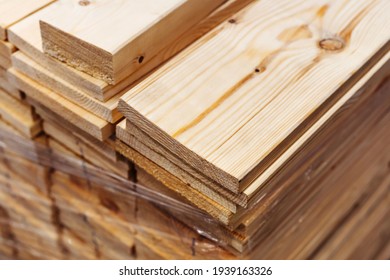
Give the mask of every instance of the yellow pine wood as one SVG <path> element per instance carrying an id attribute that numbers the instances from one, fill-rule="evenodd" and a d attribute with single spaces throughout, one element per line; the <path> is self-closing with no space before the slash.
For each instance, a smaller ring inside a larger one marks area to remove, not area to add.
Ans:
<path id="1" fill-rule="evenodd" d="M 19 100 L 11 96 L 4 91 L 0 89 L 0 114 L 1 118 L 12 125 L 15 129 L 19 131 L 25 136 L 31 138 L 37 135 L 41 130 L 41 124 L 39 119 L 35 115 L 31 106 L 27 105 L 23 103 Z"/>
<path id="2" fill-rule="evenodd" d="M 347 1 L 339 0 L 309 1 L 265 0 L 254 3 L 235 16 L 233 20 L 223 23 L 127 93 L 119 103 L 123 113 L 140 128 L 201 172 L 235 192 L 245 189 L 293 140 L 305 131 L 310 123 L 321 115 L 321 111 L 338 99 L 354 80 L 370 68 L 366 63 L 376 62 L 388 48 L 390 1 Z"/>
<path id="3" fill-rule="evenodd" d="M 194 182 L 196 179 L 190 176 L 186 176 L 185 171 L 182 171 L 179 167 L 172 163 L 168 161 L 165 157 L 160 155 L 156 152 L 152 150 L 145 145 L 138 139 L 133 136 L 126 131 L 126 125 L 125 121 L 123 121 L 117 125 L 116 130 L 116 137 L 147 158 L 151 160 L 157 164 L 164 162 L 164 168 L 169 172 L 178 174 L 177 177 L 184 182 L 186 182 L 192 186 L 193 188 L 202 193 L 209 198 L 213 200 L 230 211 L 234 213 L 237 211 L 236 204 L 227 199 L 205 185 Z"/>
<path id="4" fill-rule="evenodd" d="M 13 54 L 12 53 L 16 51 L 16 48 L 10 43 L 6 41 L 0 40 L 0 55 L 7 57 L 9 57 Z"/>
<path id="5" fill-rule="evenodd" d="M 31 57 L 38 60 L 51 71 L 81 89 L 86 93 L 101 101 L 105 101 L 120 92 L 132 83 L 177 53 L 210 29 L 217 24 L 253 0 L 229 0 L 226 4 L 222 6 L 216 11 L 202 22 L 191 30 L 191 32 L 186 33 L 170 46 L 145 62 L 141 69 L 115 86 L 110 85 L 99 79 L 94 78 L 89 75 L 75 69 L 57 61 L 48 56 L 44 55 L 42 45 L 39 21 L 51 17 L 52 14 L 59 13 L 56 5 L 50 5 L 16 24 L 9 29 L 9 40 L 19 49 Z"/>
<path id="6" fill-rule="evenodd" d="M 119 99 L 119 96 L 115 96 L 106 102 L 102 102 L 86 94 L 70 83 L 67 82 L 57 75 L 51 72 L 19 51 L 12 55 L 13 67 L 17 70 L 25 75 L 57 93 L 79 106 L 80 106 L 99 117 L 109 122 L 113 123 L 122 118 L 122 114 L 118 112 L 117 107 Z"/>
<path id="7" fill-rule="evenodd" d="M 49 122 L 58 126 L 63 127 L 63 129 L 69 131 L 82 141 L 93 149 L 97 151 L 102 154 L 109 159 L 115 162 L 119 161 L 115 148 L 115 141 L 111 137 L 104 141 L 101 141 L 94 137 L 89 134 L 80 128 L 71 123 L 56 113 L 39 103 L 32 99 L 27 96 L 26 101 L 34 107 L 37 113 L 45 122 Z"/>
<path id="8" fill-rule="evenodd" d="M 56 0 L 32 0 L 34 1 L 28 0 L 0 0 L 0 39 L 4 41 L 7 37 L 7 28 L 40 9 L 51 3 Z"/>
<path id="9" fill-rule="evenodd" d="M 248 187 L 241 195 L 246 196 L 250 206 L 255 205 L 261 198 L 263 194 L 259 191 L 263 189 L 269 181 L 283 166 L 287 162 L 317 133 L 320 131 L 333 115 L 337 114 L 345 108 L 348 108 L 351 101 L 357 93 L 365 89 L 368 83 L 373 84 L 378 84 L 390 73 L 390 53 L 388 53 L 371 69 L 336 103 L 293 144 L 271 165 L 252 183 Z M 126 142 L 129 143 L 126 135 L 133 134 L 137 135 L 138 139 L 142 139 L 143 144 L 148 146 L 151 149 L 155 149 L 161 155 L 166 157 L 188 172 L 193 176 L 196 176 L 185 166 L 185 162 L 179 162 L 173 158 L 166 149 L 160 145 L 156 145 L 153 141 L 147 134 L 143 133 L 127 120 L 127 124 L 130 124 L 130 129 L 122 121 L 117 128 L 117 137 Z M 229 224 L 233 225 L 245 215 L 250 214 L 244 211 L 240 211 L 233 217 L 231 216 L 228 218 Z M 250 225 L 252 220 L 257 215 L 249 215 L 253 218 L 246 218 L 246 226 Z M 193 186 L 184 176 L 183 180 Z M 159 165 L 167 168 L 160 160 Z M 123 131 L 118 133 L 118 129 Z M 182 195 L 187 195 L 185 191 Z M 125 132 L 125 127 L 127 131 Z"/>
<path id="10" fill-rule="evenodd" d="M 2 89 L 7 92 L 7 93 L 20 100 L 22 99 L 22 95 L 20 91 L 13 85 L 9 82 L 6 72 L 7 70 L 0 67 L 0 89 Z"/>
<path id="11" fill-rule="evenodd" d="M 182 34 L 206 17 L 227 0 L 223 0 L 167 0 L 163 1 L 149 0 L 140 1 L 136 0 L 106 0 L 81 2 L 77 0 L 60 0 L 52 5 L 57 7 L 57 13 L 52 13 L 51 17 L 41 21 L 41 32 L 44 51 L 48 54 L 78 69 L 103 80 L 110 84 L 116 84 L 137 70 L 141 65 L 173 42 Z"/>
<path id="12" fill-rule="evenodd" d="M 357 208 L 351 215 L 352 217 L 335 230 L 335 231 L 314 258 L 317 259 L 347 259 L 353 257 L 353 254 L 356 249 L 363 245 L 365 248 L 365 252 L 370 251 L 377 251 L 384 238 L 379 235 L 374 239 L 372 237 L 372 230 L 377 231 L 380 235 L 385 233 L 377 230 L 383 225 L 384 231 L 389 231 L 390 225 L 388 218 L 390 211 L 389 207 L 390 203 L 389 189 L 390 181 L 390 177 L 389 175 L 375 191 L 371 194 L 369 194 L 369 199 L 363 199 Z M 367 238 L 367 242 L 364 246 L 360 240 Z"/>
<path id="13" fill-rule="evenodd" d="M 66 120 L 98 139 L 103 141 L 110 137 L 114 131 L 113 125 L 87 111 L 48 89 L 40 85 L 34 81 L 12 68 L 8 70 L 9 76 L 13 83 L 30 97 L 42 104 L 46 107 L 54 111 Z"/>
<path id="14" fill-rule="evenodd" d="M 205 211 L 224 224 L 228 224 L 232 214 L 231 212 L 206 196 L 203 193 L 199 192 L 192 188 L 188 188 L 188 185 L 159 166 L 138 152 L 121 141 L 117 139 L 117 149 L 122 155 L 131 160 L 138 166 L 154 177 L 158 181 L 164 184 L 168 188 L 178 193 L 179 193 L 199 208 Z M 120 129 L 119 124 L 116 129 Z"/>

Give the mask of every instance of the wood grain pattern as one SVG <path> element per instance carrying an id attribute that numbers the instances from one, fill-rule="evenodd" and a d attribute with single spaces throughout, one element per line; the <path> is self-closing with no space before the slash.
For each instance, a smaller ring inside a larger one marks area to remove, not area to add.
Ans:
<path id="1" fill-rule="evenodd" d="M 160 1 L 148 0 L 144 1 L 130 0 L 103 0 L 96 2 L 91 2 L 87 5 L 81 5 L 78 0 L 64 1 L 60 0 L 53 4 L 56 8 L 57 13 L 53 12 L 50 18 L 43 19 L 40 24 L 43 48 L 46 53 L 76 68 L 102 80 L 110 84 L 116 84 L 137 70 L 144 61 L 155 55 L 173 42 L 182 34 L 201 21 L 221 5 L 226 0 L 202 0 L 200 4 L 198 0 L 172 0 Z M 103 40 L 101 34 L 110 35 L 110 40 Z"/>
<path id="2" fill-rule="evenodd" d="M 5 0 L 0 0 L 0 40 L 5 40 L 7 37 L 7 29 L 12 25 L 33 13 L 51 3 L 56 0 L 36 0 L 32 1 L 28 0 L 11 0 L 13 1 Z"/>
<path id="3" fill-rule="evenodd" d="M 42 86 L 12 68 L 8 70 L 9 76 L 13 83 L 30 97 L 41 103 L 45 106 L 52 109 L 59 114 L 66 120 L 98 139 L 103 141 L 110 137 L 114 131 L 114 126 L 111 124 L 90 113 L 84 109 L 76 105 L 57 94 Z"/>
<path id="4" fill-rule="evenodd" d="M 341 140 L 335 137 L 328 139 L 334 134 L 343 126 L 346 131 L 347 123 L 337 124 L 342 115 L 345 121 L 348 116 L 357 105 L 370 97 L 372 93 L 380 83 L 388 77 L 390 70 L 390 53 L 388 53 L 335 104 L 271 165 L 241 194 L 247 198 L 248 206 L 250 210 L 244 211 L 241 208 L 235 215 L 231 214 L 226 218 L 231 228 L 236 228 L 241 221 L 246 220 L 245 224 L 247 228 L 252 224 L 258 225 L 262 223 L 258 220 L 255 221 L 251 219 L 260 216 L 254 209 L 262 209 L 262 203 L 258 201 L 264 201 L 266 195 L 276 198 L 279 196 L 272 196 L 272 192 L 278 192 L 279 187 L 289 185 L 277 179 L 281 178 L 280 173 L 288 173 L 291 180 L 297 175 L 306 172 L 301 168 L 305 168 L 307 160 L 307 155 L 312 153 L 307 144 L 312 142 L 317 139 L 310 147 L 315 150 L 318 157 L 324 157 L 332 151 L 338 144 L 328 147 L 328 144 Z M 156 149 L 160 155 L 162 155 L 173 162 L 168 165 L 164 164 L 160 159 L 157 164 L 168 170 L 170 165 L 174 163 L 190 174 L 185 177 L 180 176 L 184 182 L 188 183 L 192 189 L 194 182 L 185 178 L 194 174 L 181 162 L 179 162 L 172 157 L 167 150 L 153 142 L 147 134 L 143 133 L 128 121 L 127 124 L 130 124 L 131 128 L 126 127 L 124 121 L 117 126 L 117 136 L 129 144 L 129 136 L 135 133 L 136 137 L 151 149 Z M 147 153 L 141 149 L 138 151 L 145 156 L 150 156 L 150 151 Z M 185 196 L 189 195 L 189 192 L 182 190 L 182 194 Z M 286 165 L 290 167 L 290 171 L 286 172 Z M 235 200 L 230 196 L 225 196 L 234 202 Z M 152 160 L 156 161 L 156 156 L 151 156 Z M 209 184 L 204 187 L 212 188 Z M 321 150 L 318 150 L 317 146 L 321 146 Z M 338 116 L 335 121 L 333 116 Z M 353 124 L 350 121 L 349 128 Z M 324 132 L 328 136 L 325 139 Z M 328 129 L 323 132 L 324 127 Z M 355 124 L 363 120 L 358 120 Z"/>
<path id="5" fill-rule="evenodd" d="M 111 123 L 115 123 L 122 118 L 122 114 L 118 112 L 117 107 L 119 99 L 119 96 L 113 97 L 106 102 L 102 102 L 91 97 L 71 84 L 67 82 L 60 77 L 52 73 L 39 64 L 19 51 L 12 55 L 13 67 L 18 71 L 58 94 L 79 106 L 80 106 L 99 117 Z"/>
<path id="6" fill-rule="evenodd" d="M 56 6 L 50 5 L 16 24 L 9 29 L 9 40 L 16 46 L 26 54 L 37 59 L 52 72 L 81 89 L 86 93 L 95 98 L 101 101 L 106 101 L 123 90 L 131 84 L 179 52 L 204 34 L 209 30 L 254 0 L 228 0 L 227 2 L 189 32 L 184 34 L 170 46 L 166 48 L 162 51 L 144 61 L 138 71 L 121 82 L 114 86 L 75 69 L 57 61 L 48 56 L 44 55 L 42 45 L 40 30 L 39 21 L 51 17 L 52 13 L 56 13 Z"/>
<path id="7" fill-rule="evenodd" d="M 234 192 L 242 191 L 295 140 L 354 84 L 388 49 L 389 30 L 384 27 L 389 25 L 390 4 L 386 1 L 336 1 L 261 1 L 255 3 L 236 15 L 236 22 L 222 24 L 126 94 L 120 102 L 120 110 L 136 125 L 199 171 Z M 303 36 L 285 38 L 286 31 L 302 26 L 308 29 L 310 36 Z"/>

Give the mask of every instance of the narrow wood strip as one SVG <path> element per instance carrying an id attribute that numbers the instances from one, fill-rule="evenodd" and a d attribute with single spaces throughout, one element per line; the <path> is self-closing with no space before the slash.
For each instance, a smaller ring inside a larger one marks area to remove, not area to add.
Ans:
<path id="1" fill-rule="evenodd" d="M 186 198 L 199 208 L 206 211 L 212 216 L 216 218 L 225 224 L 228 224 L 228 220 L 231 214 L 231 212 L 221 206 L 205 196 L 201 193 L 193 189 L 188 188 L 188 186 L 180 180 L 170 174 L 165 170 L 157 165 L 134 150 L 127 145 L 123 143 L 119 140 L 117 140 L 117 150 L 127 158 L 131 159 L 135 163 L 169 188 L 179 193 L 191 192 L 191 195 L 188 195 Z"/>
<path id="2" fill-rule="evenodd" d="M 40 85 L 12 68 L 8 70 L 9 76 L 13 83 L 30 97 L 40 103 L 61 115 L 65 119 L 99 140 L 104 141 L 114 133 L 114 126 L 106 121 L 99 118 L 80 107 L 74 104 L 57 94 Z"/>
<path id="3" fill-rule="evenodd" d="M 161 155 L 144 145 L 141 141 L 130 134 L 125 130 L 126 124 L 124 121 L 117 125 L 116 131 L 116 135 L 121 141 L 125 143 L 138 152 L 158 165 L 162 162 L 164 162 L 164 168 L 171 173 L 180 174 L 176 177 L 182 181 L 193 187 L 193 188 L 202 193 L 209 198 L 234 213 L 237 211 L 237 207 L 235 203 L 227 199 L 203 184 L 193 183 L 196 179 L 184 174 L 187 174 L 177 166 L 171 163 L 167 160 Z M 182 195 L 184 196 L 188 191 Z"/>
<path id="4" fill-rule="evenodd" d="M 19 51 L 12 55 L 12 59 L 13 67 L 20 72 L 25 75 L 64 97 L 79 106 L 80 106 L 99 117 L 111 123 L 115 123 L 122 118 L 122 114 L 118 112 L 117 107 L 119 96 L 114 97 L 106 102 L 99 101 L 91 97 L 53 73 L 46 69 L 42 66 Z"/>

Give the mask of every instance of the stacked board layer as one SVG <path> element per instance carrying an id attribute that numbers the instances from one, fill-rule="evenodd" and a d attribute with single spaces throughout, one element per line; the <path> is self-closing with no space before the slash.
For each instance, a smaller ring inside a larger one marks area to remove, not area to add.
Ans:
<path id="1" fill-rule="evenodd" d="M 264 0 L 196 1 L 191 0 L 149 1 L 58 1 L 34 1 L 15 12 L 8 1 L 0 2 L 0 10 L 10 11 L 2 16 L 0 53 L 0 114 L 1 189 L 0 194 L 0 257 L 27 259 L 151 259 L 224 259 L 249 258 L 290 259 L 389 258 L 390 224 L 388 220 L 390 182 L 388 137 L 390 96 L 389 25 L 390 2 L 384 1 L 312 0 L 308 1 Z"/>

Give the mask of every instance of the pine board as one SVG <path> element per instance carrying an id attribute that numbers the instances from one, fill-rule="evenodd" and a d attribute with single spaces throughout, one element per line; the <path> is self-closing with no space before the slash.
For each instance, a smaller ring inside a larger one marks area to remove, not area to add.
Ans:
<path id="1" fill-rule="evenodd" d="M 7 39 L 7 29 L 12 25 L 40 9 L 53 2 L 55 0 L 33 0 L 35 1 L 27 0 L 0 0 L 0 40 L 4 40 Z"/>
<path id="2" fill-rule="evenodd" d="M 17 130 L 27 137 L 32 138 L 41 132 L 41 125 L 40 121 L 34 113 L 32 108 L 11 96 L 4 91 L 0 89 L 0 114 L 1 118 L 8 122 Z"/>
<path id="3" fill-rule="evenodd" d="M 381 83 L 386 80 L 390 72 L 390 53 L 388 53 L 361 79 L 308 130 L 292 145 L 259 177 L 242 193 L 247 199 L 249 210 L 244 212 L 242 208 L 234 215 L 232 213 L 226 218 L 231 228 L 236 228 L 240 221 L 245 220 L 245 228 L 252 227 L 251 224 L 260 225 L 259 221 L 251 220 L 262 215 L 255 211 L 262 210 L 262 205 L 272 204 L 275 202 L 264 202 L 267 196 L 277 199 L 273 194 L 279 192 L 280 187 L 285 187 L 293 183 L 285 184 L 280 178 L 288 178 L 292 181 L 297 175 L 305 173 L 304 168 L 308 168 L 307 155 L 311 154 L 312 150 L 316 150 L 316 157 L 311 157 L 320 161 L 338 147 L 342 138 L 333 137 L 341 127 L 339 122 L 343 117 L 344 123 L 340 123 L 346 132 L 349 113 L 352 114 L 354 108 L 369 98 Z M 126 132 L 126 125 L 123 120 L 117 127 L 117 137 L 122 140 L 130 144 L 129 139 L 130 132 L 135 134 L 141 139 L 143 144 L 148 146 L 150 150 L 152 145 L 159 152 L 155 152 L 169 159 L 172 159 L 172 155 L 169 155 L 169 151 L 165 150 L 157 145 L 153 145 L 153 140 L 150 140 L 148 135 L 137 130 L 135 126 L 131 124 L 132 128 Z M 194 188 L 193 183 L 180 176 L 182 182 L 186 182 L 189 184 L 188 189 Z M 163 161 L 157 161 L 161 168 L 168 168 L 172 163 L 166 165 Z M 182 190 L 182 194 L 186 197 L 190 194 L 188 190 Z M 145 156 L 151 156 L 150 151 L 146 155 L 141 148 L 139 152 Z M 356 124 L 363 121 L 359 119 L 358 121 L 349 122 L 348 127 L 354 123 Z M 188 171 L 189 169 L 179 163 L 178 166 Z M 149 159 L 156 160 L 155 155 Z M 214 197 L 211 198 L 215 201 L 219 201 Z M 332 146 L 329 143 L 337 143 Z M 372 109 L 369 107 L 365 112 Z M 306 146 L 310 143 L 310 148 Z M 261 199 L 263 203 L 258 203 Z M 322 148 L 319 151 L 318 146 Z M 379 112 L 376 108 L 374 111 Z M 353 130 L 348 133 L 352 134 Z M 285 174 L 283 177 L 280 173 Z M 257 231 L 256 227 L 253 231 Z M 176 163 L 177 161 L 171 160 Z"/>
<path id="4" fill-rule="evenodd" d="M 84 131 L 63 118 L 62 117 L 41 104 L 28 97 L 27 96 L 26 101 L 34 107 L 36 111 L 43 120 L 64 128 L 65 130 L 69 131 L 82 141 L 93 149 L 97 152 L 102 154 L 107 158 L 116 163 L 119 159 L 118 155 L 115 149 L 115 139 L 109 138 L 103 142 L 95 138 Z"/>
<path id="5" fill-rule="evenodd" d="M 70 83 L 67 82 L 59 76 L 54 74 L 21 52 L 19 51 L 12 55 L 12 63 L 14 68 L 23 74 L 43 85 L 49 89 L 59 94 L 63 97 L 103 119 L 111 123 L 115 123 L 122 118 L 122 114 L 118 112 L 117 107 L 119 99 L 119 95 L 110 99 L 106 102 L 102 102 L 86 94 Z"/>
<path id="6" fill-rule="evenodd" d="M 254 3 L 235 16 L 235 21 L 225 22 L 169 62 L 122 97 L 119 106 L 124 115 L 157 141 L 169 149 L 199 171 L 234 192 L 242 191 L 299 137 L 365 73 L 378 61 L 389 48 L 388 40 L 390 36 L 388 28 L 390 5 L 388 1 L 335 1 L 262 1 Z M 301 28 L 306 30 L 302 35 Z"/>
<path id="7" fill-rule="evenodd" d="M 0 67 L 0 89 L 2 89 L 7 92 L 7 93 L 20 100 L 22 99 L 22 93 L 13 85 L 9 82 L 7 75 L 7 70 Z"/>
<path id="8" fill-rule="evenodd" d="M 87 133 L 99 140 L 104 141 L 112 135 L 114 131 L 114 126 L 106 121 L 90 113 L 81 107 L 78 106 L 57 94 L 44 87 L 12 68 L 8 70 L 9 76 L 13 83 L 24 92 L 28 96 L 61 115 L 64 119 L 83 130 Z"/>
<path id="9" fill-rule="evenodd" d="M 114 86 L 93 77 L 57 61 L 46 55 L 43 52 L 39 21 L 51 17 L 52 14 L 56 12 L 56 6 L 50 5 L 16 24 L 9 29 L 9 41 L 24 53 L 40 61 L 40 63 L 54 73 L 75 86 L 81 89 L 87 94 L 101 101 L 106 101 L 123 90 L 131 84 L 179 52 L 197 39 L 209 30 L 249 3 L 254 0 L 230 0 L 203 21 L 193 28 L 191 32 L 186 33 L 170 46 L 153 57 L 149 58 L 151 61 L 145 61 L 139 71 L 130 76 L 118 84 Z"/>
<path id="10" fill-rule="evenodd" d="M 98 2 L 87 2 L 83 4 L 76 0 L 70 0 L 64 1 L 60 0 L 53 4 L 58 12 L 53 12 L 50 18 L 43 19 L 40 24 L 44 52 L 77 69 L 81 70 L 110 84 L 116 84 L 137 70 L 137 66 L 150 57 L 154 56 L 177 39 L 182 34 L 206 17 L 221 5 L 226 0 L 202 0 L 201 4 L 196 0 L 167 0 L 163 1 L 147 0 L 142 1 L 132 0 L 102 0 Z M 110 35 L 110 40 L 102 39 L 102 34 Z"/>

